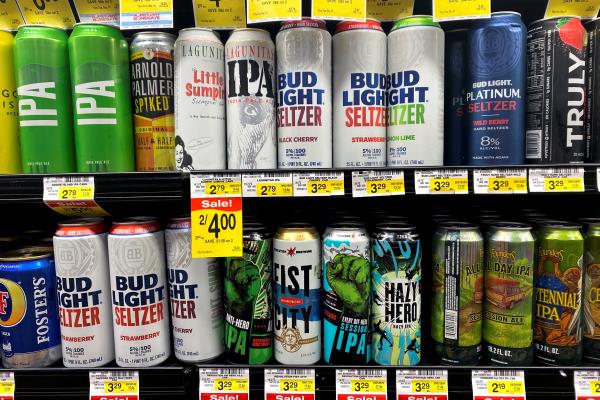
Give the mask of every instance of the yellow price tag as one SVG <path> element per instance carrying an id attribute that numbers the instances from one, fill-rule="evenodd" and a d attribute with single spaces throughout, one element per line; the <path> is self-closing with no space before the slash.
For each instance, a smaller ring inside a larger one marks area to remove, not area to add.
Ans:
<path id="1" fill-rule="evenodd" d="M 284 392 L 313 392 L 315 389 L 315 384 L 314 379 L 280 379 L 280 390 Z"/>
<path id="2" fill-rule="evenodd" d="M 413 380 L 411 384 L 413 394 L 414 393 L 443 393 L 447 392 L 447 381 L 439 379 L 435 380 L 428 380 Z"/>
<path id="3" fill-rule="evenodd" d="M 352 392 L 367 392 L 371 393 L 376 392 L 386 392 L 386 380 L 351 380 L 351 388 Z"/>
<path id="4" fill-rule="evenodd" d="M 335 193 L 344 192 L 344 180 L 309 180 L 307 185 L 307 189 L 309 194 L 331 194 Z"/>
<path id="5" fill-rule="evenodd" d="M 94 186 L 61 186 L 58 190 L 58 195 L 60 200 L 94 200 Z"/>
<path id="6" fill-rule="evenodd" d="M 600 381 L 591 381 L 590 384 L 590 388 L 591 394 L 595 395 L 600 394 Z"/>
<path id="7" fill-rule="evenodd" d="M 11 381 L 6 381 L 4 382 L 0 382 L 0 395 L 8 396 L 9 395 L 13 395 L 15 391 L 15 383 Z"/>
<path id="8" fill-rule="evenodd" d="M 434 178 L 430 180 L 430 192 L 438 193 L 459 192 L 464 192 L 468 191 L 468 178 Z"/>
<path id="9" fill-rule="evenodd" d="M 104 392 L 110 394 L 134 393 L 138 393 L 139 391 L 138 385 L 138 381 L 128 380 L 122 381 L 112 381 L 104 383 Z"/>
<path id="10" fill-rule="evenodd" d="M 577 191 L 583 191 L 583 179 L 580 177 L 576 177 L 572 178 L 545 178 L 544 182 L 545 192 L 554 192 Z"/>
<path id="11" fill-rule="evenodd" d="M 246 379 L 229 378 L 223 379 L 215 379 L 213 388 L 217 391 L 224 391 L 243 392 L 248 391 L 248 380 Z"/>
<path id="12" fill-rule="evenodd" d="M 522 191 L 527 190 L 527 178 L 523 177 L 508 177 L 504 178 L 490 178 L 488 181 L 488 192 L 505 192 Z"/>
<path id="13" fill-rule="evenodd" d="M 395 21 L 401 18 L 413 15 L 414 4 L 414 0 L 367 0 L 367 17 L 381 21 Z"/>
<path id="14" fill-rule="evenodd" d="M 2 9 L 0 9 L 0 29 L 15 30 L 21 25 L 23 25 L 24 21 L 18 6 L 16 0 L 6 0 L 3 4 Z"/>
<path id="15" fill-rule="evenodd" d="M 192 199 L 191 208 L 192 230 L 191 234 L 192 244 L 192 256 L 196 258 L 219 257 L 235 257 L 242 256 L 243 235 L 242 226 L 242 197 L 232 197 L 230 198 L 216 198 Z"/>
<path id="16" fill-rule="evenodd" d="M 493 394 L 516 395 L 525 393 L 524 389 L 524 385 L 523 381 L 508 381 L 488 380 L 488 393 Z"/>
<path id="17" fill-rule="evenodd" d="M 491 0 L 433 0 L 433 15 L 435 20 L 445 20 L 464 19 L 478 17 L 489 17 L 491 14 Z"/>
<path id="18" fill-rule="evenodd" d="M 193 0 L 194 8 L 195 25 L 199 27 L 222 28 L 238 28 L 246 26 L 246 22 L 245 1 L 235 0 Z"/>
<path id="19" fill-rule="evenodd" d="M 74 0 L 77 13 L 82 21 L 99 22 L 116 22 L 118 25 L 119 17 L 119 0 Z"/>
<path id="20" fill-rule="evenodd" d="M 548 18 L 562 16 L 577 16 L 583 18 L 595 18 L 600 10 L 600 3 L 596 0 L 549 0 L 547 6 L 545 14 L 545 18 Z"/>
<path id="21" fill-rule="evenodd" d="M 404 179 L 393 179 L 391 180 L 369 180 L 366 182 L 367 192 L 368 194 L 372 194 L 397 193 L 405 193 L 405 186 Z"/>
<path id="22" fill-rule="evenodd" d="M 302 7 L 301 0 L 281 0 L 277 1 L 267 0 L 248 0 L 248 14 L 247 19 L 248 23 L 252 23 L 261 22 L 283 20 L 298 19 L 302 19 Z"/>
<path id="23" fill-rule="evenodd" d="M 36 24 L 49 25 L 64 28 L 72 27 L 75 23 L 75 18 L 68 0 L 55 0 L 51 1 L 31 0 L 20 0 L 19 4 L 25 20 L 27 24 Z"/>
<path id="24" fill-rule="evenodd" d="M 364 20 L 366 17 L 366 0 L 312 0 L 312 17 L 318 19 L 334 19 L 357 20 Z"/>
<path id="25" fill-rule="evenodd" d="M 293 192 L 293 187 L 292 183 L 257 183 L 256 188 L 256 196 L 277 197 L 287 197 L 292 196 Z"/>
<path id="26" fill-rule="evenodd" d="M 240 182 L 217 182 L 219 181 L 211 182 L 206 181 L 205 184 L 205 194 L 211 196 L 234 195 L 241 195 L 242 191 L 242 187 Z"/>

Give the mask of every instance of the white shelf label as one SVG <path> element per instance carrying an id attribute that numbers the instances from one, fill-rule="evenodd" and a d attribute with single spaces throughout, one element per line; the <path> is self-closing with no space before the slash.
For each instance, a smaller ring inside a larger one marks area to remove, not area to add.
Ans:
<path id="1" fill-rule="evenodd" d="M 315 369 L 265 369 L 264 374 L 264 380 L 265 400 L 315 400 Z"/>
<path id="2" fill-rule="evenodd" d="M 352 176 L 352 191 L 353 197 L 373 197 L 380 196 L 405 195 L 405 188 L 404 171 L 391 170 L 389 171 L 353 171 Z"/>
<path id="3" fill-rule="evenodd" d="M 479 194 L 528 194 L 527 183 L 527 169 L 488 169 L 474 170 L 473 175 L 474 193 Z"/>
<path id="4" fill-rule="evenodd" d="M 0 400 L 14 400 L 15 387 L 14 372 L 0 372 Z"/>
<path id="5" fill-rule="evenodd" d="M 415 370 L 396 370 L 396 384 L 397 400 L 415 400 L 419 399 L 436 400 L 448 400 L 448 375 L 447 370 L 423 369 Z"/>
<path id="6" fill-rule="evenodd" d="M 294 196 L 304 197 L 309 196 L 336 196 L 345 194 L 344 181 L 344 172 L 310 172 L 308 173 L 297 173 L 293 174 Z"/>
<path id="7" fill-rule="evenodd" d="M 576 370 L 574 373 L 574 384 L 576 400 L 600 400 L 600 371 L 596 370 L 588 370 L 580 371 Z"/>
<path id="8" fill-rule="evenodd" d="M 415 171 L 415 190 L 416 194 L 469 194 L 468 175 L 468 170 L 443 170 L 431 170 Z"/>
<path id="9" fill-rule="evenodd" d="M 336 372 L 336 400 L 387 400 L 387 371 L 378 369 L 363 370 L 353 369 L 338 369 Z"/>
<path id="10" fill-rule="evenodd" d="M 90 387 L 90 400 L 137 400 L 139 397 L 139 371 L 125 370 L 119 371 L 89 371 Z"/>
<path id="11" fill-rule="evenodd" d="M 93 176 L 75 176 L 52 177 L 43 177 L 43 200 L 46 205 L 55 211 L 63 215 L 74 217 L 93 216 L 108 216 L 109 214 L 98 205 L 94 199 L 95 193 L 95 184 Z"/>
<path id="12" fill-rule="evenodd" d="M 199 368 L 199 400 L 249 400 L 249 368 Z"/>
<path id="13" fill-rule="evenodd" d="M 293 196 L 293 178 L 292 173 L 278 172 L 273 173 L 243 174 L 242 178 L 243 192 L 243 197 L 289 197 Z"/>
<path id="14" fill-rule="evenodd" d="M 532 192 L 544 193 L 565 192 L 584 192 L 585 188 L 584 181 L 584 168 L 553 168 L 543 169 L 529 169 L 529 190 Z"/>
<path id="15" fill-rule="evenodd" d="M 474 400 L 526 400 L 524 370 L 472 370 L 472 380 L 473 396 Z"/>
<path id="16" fill-rule="evenodd" d="M 191 198 L 225 197 L 242 197 L 242 191 L 241 174 L 200 174 L 190 173 L 191 191 Z"/>

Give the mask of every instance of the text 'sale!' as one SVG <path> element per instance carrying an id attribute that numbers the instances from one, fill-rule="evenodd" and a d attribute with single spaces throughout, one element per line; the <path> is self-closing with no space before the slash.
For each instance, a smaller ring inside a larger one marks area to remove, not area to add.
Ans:
<path id="1" fill-rule="evenodd" d="M 16 81 L 15 83 L 14 70 L 13 47 L 14 40 L 13 36 L 10 32 L 0 31 L 0 72 L 0 104 L 0 124 L 3 128 L 0 134 L 0 163 L 0 173 L 4 174 L 17 173 L 21 172 L 18 118 Z"/>

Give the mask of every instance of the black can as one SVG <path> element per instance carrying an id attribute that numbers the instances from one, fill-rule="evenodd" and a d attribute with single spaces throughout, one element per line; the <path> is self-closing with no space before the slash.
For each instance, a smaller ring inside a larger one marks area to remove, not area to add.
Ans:
<path id="1" fill-rule="evenodd" d="M 465 103 L 464 99 L 465 93 L 465 74 L 466 56 L 465 49 L 468 29 L 457 29 L 445 32 L 446 41 L 445 54 L 445 89 L 446 93 L 445 100 L 445 115 L 444 162 L 445 165 L 464 165 L 464 127 Z"/>
<path id="2" fill-rule="evenodd" d="M 586 148 L 586 162 L 591 162 L 596 163 L 600 162 L 600 116 L 600 98 L 597 102 L 595 98 L 595 93 L 600 93 L 600 19 L 595 19 L 585 24 L 588 34 L 588 48 L 586 89 L 587 89 L 586 131 L 586 140 L 588 145 Z"/>

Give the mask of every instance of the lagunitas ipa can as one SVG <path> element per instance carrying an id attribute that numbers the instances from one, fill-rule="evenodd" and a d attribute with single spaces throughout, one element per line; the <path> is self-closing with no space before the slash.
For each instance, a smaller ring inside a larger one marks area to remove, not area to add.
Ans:
<path id="1" fill-rule="evenodd" d="M 17 91 L 15 79 L 14 59 L 13 50 L 14 37 L 11 32 L 0 30 L 0 72 L 0 114 L 0 124 L 3 128 L 0 132 L 0 142 L 3 144 L 0 147 L 0 174 L 13 174 L 21 172 L 21 164 L 19 138 L 19 125 L 18 114 Z"/>
<path id="2" fill-rule="evenodd" d="M 346 21 L 338 23 L 333 39 L 334 64 L 333 99 L 333 141 L 334 145 L 333 159 L 335 168 L 356 167 L 382 167 L 386 165 L 386 91 L 387 79 L 386 74 L 387 38 L 379 22 L 372 20 L 362 21 Z"/>
<path id="3" fill-rule="evenodd" d="M 129 46 L 118 28 L 112 26 L 97 24 L 76 24 L 69 39 L 69 53 L 74 102 L 74 114 L 75 136 L 78 172 L 107 172 L 130 171 L 135 170 L 133 138 L 132 111 L 129 80 Z"/>
<path id="4" fill-rule="evenodd" d="M 411 16 L 397 21 L 388 37 L 387 50 L 388 75 L 387 118 L 388 123 L 387 134 L 387 166 L 430 166 L 443 164 L 444 132 L 444 32 L 431 16 Z"/>
<path id="5" fill-rule="evenodd" d="M 583 278 L 583 286 L 584 290 L 583 301 L 583 356 L 585 360 L 597 363 L 600 362 L 600 219 L 588 220 L 586 224 L 585 243 L 585 268 Z"/>
<path id="6" fill-rule="evenodd" d="M 276 38 L 277 62 L 277 114 L 278 168 L 332 168 L 332 130 L 331 91 L 331 36 L 327 30 L 325 21 L 304 19 L 299 21 L 284 22 Z"/>
<path id="7" fill-rule="evenodd" d="M 166 171 L 175 169 L 175 161 L 173 157 L 175 142 L 174 111 L 174 70 L 173 59 L 175 36 L 162 32 L 141 32 L 134 35 L 130 48 L 131 85 L 132 91 L 136 153 L 136 171 Z"/>
<path id="8" fill-rule="evenodd" d="M 225 48 L 227 103 L 227 157 L 229 169 L 274 169 L 277 165 L 275 106 L 275 47 L 268 32 L 264 30 L 245 28 L 234 30 L 226 43 Z"/>
<path id="9" fill-rule="evenodd" d="M 164 242 L 164 233 L 156 219 L 147 217 L 134 217 L 114 222 L 108 236 L 108 245 L 112 299 L 116 364 L 123 367 L 145 367 L 157 365 L 168 358 L 171 352 L 170 333 Z"/>
<path id="10" fill-rule="evenodd" d="M 294 364 L 314 364 L 321 359 L 322 342 L 321 337 L 321 293 L 322 269 L 320 265 L 321 259 L 321 243 L 318 231 L 312 225 L 301 223 L 293 223 L 281 226 L 275 235 L 273 242 L 274 300 L 274 333 L 275 339 L 274 348 L 275 358 L 279 363 L 287 365 Z"/>
<path id="11" fill-rule="evenodd" d="M 224 47 L 217 33 L 209 29 L 195 28 L 188 28 L 180 31 L 175 46 L 175 164 L 177 169 L 186 171 L 197 170 L 226 170 L 226 134 Z"/>
<path id="12" fill-rule="evenodd" d="M 466 75 L 465 68 L 467 64 L 466 59 L 466 53 L 467 29 L 456 29 L 445 32 L 446 45 L 445 50 L 445 100 L 444 125 L 445 129 L 444 144 L 444 165 L 464 165 L 465 142 L 464 138 L 465 90 L 465 81 Z"/>
<path id="13" fill-rule="evenodd" d="M 173 331 L 174 353 L 179 360 L 193 363 L 207 361 L 215 358 L 222 354 L 224 350 L 223 344 L 224 324 L 223 312 L 222 287 L 219 259 L 215 258 L 191 258 L 191 228 L 189 216 L 171 219 L 165 232 L 171 316 Z"/>
<path id="14" fill-rule="evenodd" d="M 600 120 L 595 116 L 600 115 L 600 99 L 596 97 L 596 93 L 600 93 L 600 19 L 595 19 L 585 24 L 588 34 L 588 42 L 586 88 L 587 103 L 586 108 L 586 150 L 585 161 L 596 163 L 600 161 Z"/>
<path id="15" fill-rule="evenodd" d="M 53 240 L 55 258 L 57 290 L 62 341 L 63 362 L 66 367 L 95 367 L 104 365 L 114 360 L 115 356 L 113 337 L 113 326 L 107 242 L 107 230 L 102 219 L 87 218 L 70 220 L 60 223 Z"/>

